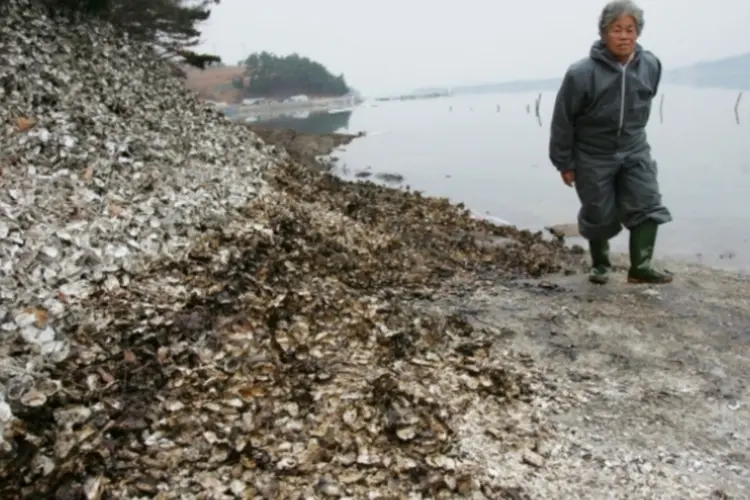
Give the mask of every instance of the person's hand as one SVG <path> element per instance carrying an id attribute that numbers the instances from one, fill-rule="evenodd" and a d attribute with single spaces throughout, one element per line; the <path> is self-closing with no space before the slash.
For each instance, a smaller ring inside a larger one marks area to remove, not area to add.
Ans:
<path id="1" fill-rule="evenodd" d="M 573 170 L 566 170 L 561 173 L 561 176 L 563 181 L 567 186 L 572 187 L 575 181 L 575 171 Z"/>

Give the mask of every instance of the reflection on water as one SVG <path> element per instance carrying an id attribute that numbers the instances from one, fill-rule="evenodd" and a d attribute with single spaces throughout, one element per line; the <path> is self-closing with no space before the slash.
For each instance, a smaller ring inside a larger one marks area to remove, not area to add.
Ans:
<path id="1" fill-rule="evenodd" d="M 279 129 L 291 129 L 302 133 L 321 134 L 348 131 L 352 110 L 341 110 L 343 111 L 325 112 L 308 112 L 294 113 L 278 116 L 265 120 L 259 120 L 252 123 L 268 128 Z"/>

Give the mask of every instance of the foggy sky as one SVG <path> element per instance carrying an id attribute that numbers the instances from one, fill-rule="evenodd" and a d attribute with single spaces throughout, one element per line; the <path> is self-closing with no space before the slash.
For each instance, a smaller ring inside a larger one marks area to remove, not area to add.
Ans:
<path id="1" fill-rule="evenodd" d="M 559 77 L 571 62 L 586 55 L 591 44 L 597 37 L 597 20 L 604 0 L 518 0 L 514 2 L 483 0 L 379 0 L 280 0 L 276 2 L 249 0 L 221 0 L 221 4 L 213 8 L 210 20 L 203 25 L 203 49 L 220 55 L 226 64 L 234 64 L 252 52 L 265 50 L 282 55 L 295 52 L 321 62 L 334 73 L 344 73 L 349 84 L 367 94 L 410 90 L 417 87 L 505 81 L 518 79 Z M 640 43 L 660 57 L 666 69 L 706 59 L 725 57 L 750 51 L 750 0 L 642 0 L 638 3 L 645 11 L 646 26 Z"/>

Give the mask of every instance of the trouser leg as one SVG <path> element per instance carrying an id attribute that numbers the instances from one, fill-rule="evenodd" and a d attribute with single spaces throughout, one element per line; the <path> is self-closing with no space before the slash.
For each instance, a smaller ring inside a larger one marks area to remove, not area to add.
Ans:
<path id="1" fill-rule="evenodd" d="M 626 163 L 617 175 L 617 195 L 618 213 L 621 221 L 630 231 L 629 251 L 630 255 L 630 267 L 627 280 L 632 283 L 667 283 L 673 280 L 669 272 L 660 271 L 652 267 L 652 263 L 658 226 L 672 220 L 671 214 L 662 202 L 658 184 L 656 163 L 648 157 L 638 161 Z"/>
<path id="2" fill-rule="evenodd" d="M 592 283 L 603 284 L 608 281 L 608 274 L 611 267 L 609 256 L 609 240 L 620 232 L 622 228 L 617 216 L 615 197 L 616 193 L 615 180 L 618 169 L 617 165 L 607 162 L 598 164 L 578 164 L 576 171 L 576 189 L 581 205 L 578 217 L 579 233 L 588 240 L 592 263 L 589 278 Z"/>

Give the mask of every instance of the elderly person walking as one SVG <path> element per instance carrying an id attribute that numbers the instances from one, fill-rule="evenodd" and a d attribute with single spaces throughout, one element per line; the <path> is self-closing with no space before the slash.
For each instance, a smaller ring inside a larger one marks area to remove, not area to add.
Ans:
<path id="1" fill-rule="evenodd" d="M 670 273 L 656 270 L 651 265 L 658 226 L 673 219 L 662 202 L 657 180 L 657 165 L 651 157 L 645 129 L 649 119 L 652 100 L 658 91 L 662 71 L 659 59 L 636 43 L 644 27 L 643 11 L 630 0 L 615 0 L 606 5 L 601 14 L 599 24 L 600 39 L 593 44 L 589 56 L 568 67 L 556 99 L 551 126 L 549 150 L 550 160 L 559 171 L 565 184 L 575 188 L 581 203 L 578 219 L 579 231 L 589 242 L 592 264 L 589 278 L 592 283 L 606 284 L 611 266 L 608 241 L 620 233 L 623 225 L 630 231 L 630 267 L 627 278 L 630 283 L 667 283 L 673 280 Z"/>

